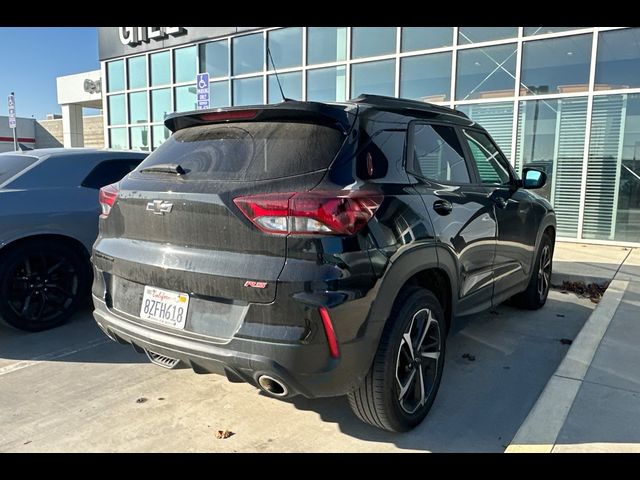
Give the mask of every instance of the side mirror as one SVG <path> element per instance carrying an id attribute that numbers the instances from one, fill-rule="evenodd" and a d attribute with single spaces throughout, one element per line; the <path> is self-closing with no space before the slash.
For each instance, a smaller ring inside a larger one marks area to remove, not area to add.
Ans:
<path id="1" fill-rule="evenodd" d="M 523 168 L 521 184 L 522 188 L 527 189 L 539 189 L 543 187 L 546 183 L 547 177 L 546 173 L 540 170 L 533 168 L 527 168 Z"/>

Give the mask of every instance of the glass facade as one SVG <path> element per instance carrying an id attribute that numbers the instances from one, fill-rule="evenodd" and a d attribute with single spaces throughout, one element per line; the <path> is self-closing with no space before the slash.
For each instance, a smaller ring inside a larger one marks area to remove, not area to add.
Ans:
<path id="1" fill-rule="evenodd" d="M 367 93 L 418 99 L 459 109 L 486 128 L 519 174 L 524 166 L 534 166 L 547 171 L 548 183 L 538 193 L 552 201 L 558 216 L 558 238 L 640 243 L 640 40 L 640 28 L 588 27 L 272 27 L 153 51 L 105 61 L 102 66 L 106 84 L 104 103 L 106 114 L 105 137 L 114 148 L 155 149 L 170 135 L 163 123 L 166 114 L 196 109 L 195 77 L 198 72 L 209 72 L 211 107 L 282 102 L 282 98 L 274 73 L 274 63 L 286 98 L 319 101 L 343 101 Z M 274 60 L 267 59 L 267 46 Z"/>

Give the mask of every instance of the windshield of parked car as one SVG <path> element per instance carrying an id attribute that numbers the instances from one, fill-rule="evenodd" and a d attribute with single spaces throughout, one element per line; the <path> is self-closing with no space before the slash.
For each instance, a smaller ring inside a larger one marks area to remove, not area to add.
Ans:
<path id="1" fill-rule="evenodd" d="M 10 155 L 0 154 L 0 187 L 11 178 L 39 160 L 38 157 L 23 155 Z"/>

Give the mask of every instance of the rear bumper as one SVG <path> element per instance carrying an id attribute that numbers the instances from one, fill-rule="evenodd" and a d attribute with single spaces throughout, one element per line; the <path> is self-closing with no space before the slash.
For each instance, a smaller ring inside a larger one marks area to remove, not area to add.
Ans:
<path id="1" fill-rule="evenodd" d="M 331 358 L 326 343 L 278 343 L 271 341 L 232 337 L 227 343 L 213 343 L 209 339 L 183 335 L 181 331 L 146 325 L 126 317 L 107 307 L 104 301 L 93 295 L 95 309 L 93 315 L 100 328 L 112 339 L 124 344 L 131 344 L 139 353 L 150 352 L 179 360 L 181 365 L 190 367 L 197 373 L 211 373 L 224 374 L 232 382 L 244 381 L 257 386 L 260 375 L 268 375 L 282 381 L 287 387 L 290 396 L 300 394 L 308 398 L 339 396 L 347 393 L 360 385 L 369 369 L 371 359 L 377 347 L 377 335 L 364 335 L 356 340 L 340 344 L 340 358 Z"/>

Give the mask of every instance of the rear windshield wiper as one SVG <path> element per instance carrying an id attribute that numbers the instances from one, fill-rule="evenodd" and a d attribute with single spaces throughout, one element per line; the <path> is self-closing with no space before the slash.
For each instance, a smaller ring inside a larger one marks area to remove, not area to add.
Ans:
<path id="1" fill-rule="evenodd" d="M 183 175 L 189 171 L 185 170 L 180 164 L 162 163 L 164 164 L 158 164 L 147 167 L 140 170 L 140 173 L 149 173 L 153 172 L 160 173 L 168 173 L 172 174 Z"/>

